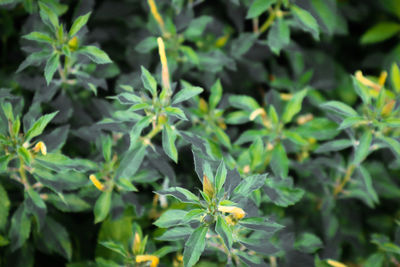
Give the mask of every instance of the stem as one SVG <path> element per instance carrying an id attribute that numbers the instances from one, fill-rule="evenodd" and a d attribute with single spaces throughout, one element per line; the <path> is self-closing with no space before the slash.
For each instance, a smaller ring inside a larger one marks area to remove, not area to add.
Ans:
<path id="1" fill-rule="evenodd" d="M 280 11 L 281 3 L 283 1 L 279 0 L 278 0 L 277 4 L 276 4 L 274 9 L 270 9 L 270 12 L 268 17 L 266 21 L 264 22 L 259 31 L 260 34 L 264 33 L 273 23 L 277 15 L 278 11 Z"/>
<path id="2" fill-rule="evenodd" d="M 20 164 L 19 168 L 19 172 L 22 184 L 23 184 L 26 189 L 29 189 L 30 187 L 29 182 L 28 182 L 24 166 L 24 161 L 22 157 L 20 155 L 19 158 Z"/>
<path id="3" fill-rule="evenodd" d="M 345 176 L 341 183 L 336 186 L 333 193 L 336 198 L 338 194 L 343 191 L 344 186 L 349 182 L 354 171 L 356 166 L 354 164 L 350 164 L 347 168 L 346 171 Z"/>

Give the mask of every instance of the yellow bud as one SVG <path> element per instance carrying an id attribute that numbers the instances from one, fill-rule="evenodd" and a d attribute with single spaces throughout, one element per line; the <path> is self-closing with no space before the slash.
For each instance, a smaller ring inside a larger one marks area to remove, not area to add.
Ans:
<path id="1" fill-rule="evenodd" d="M 150 267 L 154 267 L 158 266 L 159 262 L 159 258 L 157 256 L 151 255 L 139 255 L 135 257 L 136 263 L 140 263 L 149 261 L 151 262 Z"/>
<path id="2" fill-rule="evenodd" d="M 360 71 L 356 71 L 355 76 L 358 81 L 364 85 L 373 88 L 373 89 L 378 91 L 380 90 L 382 86 L 380 84 L 376 84 L 376 83 L 370 80 L 363 76 L 362 72 Z"/>
<path id="3" fill-rule="evenodd" d="M 297 119 L 297 123 L 298 125 L 302 125 L 312 120 L 314 119 L 312 118 L 314 118 L 312 114 L 306 114 L 302 116 L 299 116 Z"/>
<path id="4" fill-rule="evenodd" d="M 280 96 L 282 100 L 287 101 L 292 100 L 290 99 L 294 96 L 292 94 L 288 93 L 281 93 Z"/>
<path id="5" fill-rule="evenodd" d="M 232 206 L 218 206 L 218 211 L 222 212 L 229 213 L 235 216 L 235 218 L 239 220 L 243 218 L 246 214 L 244 210 L 238 207 Z"/>
<path id="6" fill-rule="evenodd" d="M 380 86 L 384 86 L 388 73 L 386 71 L 382 71 L 379 77 L 378 83 Z"/>
<path id="7" fill-rule="evenodd" d="M 340 262 L 334 260 L 328 259 L 327 262 L 328 264 L 334 267 L 346 267 L 348 266 Z"/>
<path id="8" fill-rule="evenodd" d="M 309 139 L 308 137 L 308 142 L 311 144 L 315 144 L 317 141 L 315 138 L 311 137 Z"/>
<path id="9" fill-rule="evenodd" d="M 94 174 L 91 174 L 89 177 L 90 181 L 91 180 L 95 187 L 101 191 L 104 191 L 105 187 L 97 178 Z"/>
<path id="10" fill-rule="evenodd" d="M 392 111 L 394 107 L 396 102 L 394 101 L 396 100 L 391 100 L 387 103 L 386 103 L 381 112 L 381 115 L 384 116 L 388 116 Z"/>
<path id="11" fill-rule="evenodd" d="M 132 249 L 133 254 L 138 254 L 140 251 L 141 240 L 139 234 L 136 232 L 135 234 L 134 241 Z"/>
<path id="12" fill-rule="evenodd" d="M 267 151 L 270 151 L 274 149 L 274 145 L 272 143 L 268 142 L 267 145 Z"/>
<path id="13" fill-rule="evenodd" d="M 202 98 L 200 98 L 199 104 L 199 108 L 203 113 L 207 113 L 208 111 L 208 105 L 206 101 Z"/>
<path id="14" fill-rule="evenodd" d="M 159 54 L 162 66 L 162 83 L 163 87 L 169 91 L 171 90 L 170 87 L 169 75 L 169 71 L 168 67 L 166 54 L 165 51 L 165 46 L 162 38 L 158 36 L 157 40 L 159 49 Z"/>
<path id="15" fill-rule="evenodd" d="M 160 116 L 159 114 L 158 120 L 158 124 L 162 125 L 166 123 L 167 121 L 168 120 L 166 115 L 165 114 L 161 114 Z"/>
<path id="16" fill-rule="evenodd" d="M 255 120 L 256 117 L 260 115 L 263 116 L 267 115 L 266 114 L 265 110 L 263 108 L 259 108 L 255 110 L 250 114 L 249 118 L 251 121 Z"/>
<path id="17" fill-rule="evenodd" d="M 225 217 L 225 221 L 226 221 L 228 225 L 236 225 L 236 223 L 230 214 L 229 216 L 227 216 Z"/>
<path id="18" fill-rule="evenodd" d="M 157 9 L 157 7 L 154 0 L 148 0 L 148 5 L 149 3 L 150 10 L 155 20 L 156 20 L 160 27 L 162 32 L 165 33 L 164 22 L 162 18 Z"/>
<path id="19" fill-rule="evenodd" d="M 214 189 L 212 184 L 206 175 L 204 175 L 203 178 L 203 192 L 211 198 L 214 196 Z"/>
<path id="20" fill-rule="evenodd" d="M 40 141 L 34 146 L 33 150 L 34 152 L 38 152 L 40 150 L 42 154 L 42 155 L 46 155 L 47 153 L 47 149 L 44 143 L 45 142 Z"/>
<path id="21" fill-rule="evenodd" d="M 245 165 L 243 169 L 243 172 L 246 174 L 250 172 L 250 166 L 249 165 Z"/>
<path id="22" fill-rule="evenodd" d="M 69 40 L 68 45 L 71 51 L 73 51 L 77 50 L 79 43 L 79 41 L 77 37 L 75 36 Z"/>
<path id="23" fill-rule="evenodd" d="M 216 40 L 215 45 L 216 47 L 220 48 L 224 46 L 225 46 L 225 45 L 227 42 L 229 38 L 229 35 L 225 35 L 221 37 Z"/>

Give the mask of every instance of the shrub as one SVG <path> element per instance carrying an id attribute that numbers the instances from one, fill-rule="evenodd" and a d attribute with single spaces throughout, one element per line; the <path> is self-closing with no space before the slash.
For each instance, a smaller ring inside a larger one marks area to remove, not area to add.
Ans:
<path id="1" fill-rule="evenodd" d="M 394 0 L 357 2 L 349 1 L 322 0 L 138 1 L 134 0 L 112 1 L 5 0 L 0 2 L 2 37 L 0 80 L 0 266 L 195 266 L 314 266 L 321 267 L 364 266 L 369 267 L 400 266 L 400 214 L 398 206 L 400 191 L 398 175 L 400 168 L 400 108 L 397 102 L 400 94 L 400 47 L 397 43 L 400 31 L 400 1 Z"/>

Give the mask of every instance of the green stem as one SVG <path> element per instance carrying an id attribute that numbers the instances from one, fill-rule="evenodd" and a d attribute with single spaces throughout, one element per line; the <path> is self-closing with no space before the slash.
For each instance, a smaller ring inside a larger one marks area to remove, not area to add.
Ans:
<path id="1" fill-rule="evenodd" d="M 20 155 L 19 157 L 20 165 L 18 170 L 21 180 L 21 181 L 26 189 L 29 189 L 30 187 L 26 174 L 24 166 L 24 161 L 22 157 Z"/>
<path id="2" fill-rule="evenodd" d="M 273 23 L 277 15 L 277 13 L 280 9 L 282 0 L 278 0 L 277 4 L 276 4 L 274 9 L 271 9 L 269 15 L 267 19 L 260 28 L 259 33 L 261 34 L 265 32 Z"/>

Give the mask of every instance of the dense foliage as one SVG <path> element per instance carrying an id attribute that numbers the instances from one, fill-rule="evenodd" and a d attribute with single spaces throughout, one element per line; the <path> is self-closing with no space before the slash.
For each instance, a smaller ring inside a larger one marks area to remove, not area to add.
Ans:
<path id="1" fill-rule="evenodd" d="M 0 266 L 152 266 L 303 266 L 332 267 L 354 266 L 377 267 L 400 266 L 400 1 L 300 0 L 82 0 L 78 1 L 50 0 L 0 0 L 0 30 L 1 34 L 0 83 Z"/>

